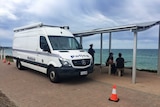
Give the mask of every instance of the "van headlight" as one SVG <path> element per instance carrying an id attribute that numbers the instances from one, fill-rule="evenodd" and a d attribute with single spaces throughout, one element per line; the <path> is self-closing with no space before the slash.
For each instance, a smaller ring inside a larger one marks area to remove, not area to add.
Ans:
<path id="1" fill-rule="evenodd" d="M 71 65 L 67 59 L 63 58 L 59 58 L 60 61 L 63 66 L 71 66 Z"/>

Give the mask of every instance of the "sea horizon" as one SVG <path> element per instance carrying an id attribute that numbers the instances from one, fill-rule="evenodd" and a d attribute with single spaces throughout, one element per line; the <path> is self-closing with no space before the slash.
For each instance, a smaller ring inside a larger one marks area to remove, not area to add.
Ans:
<path id="1" fill-rule="evenodd" d="M 137 57 L 136 64 L 136 68 L 140 70 L 150 70 L 157 71 L 158 59 L 158 49 L 137 49 L 137 54 L 136 59 Z M 118 53 L 122 53 L 122 57 L 124 58 L 127 63 L 125 63 L 125 67 L 129 67 L 130 68 L 132 67 L 133 55 L 133 49 L 111 49 L 112 54 L 113 52 L 114 61 L 115 61 L 117 57 L 118 59 Z M 103 49 L 102 52 L 102 64 L 105 65 L 105 63 L 109 55 L 109 49 Z M 100 49 L 95 49 L 95 64 L 100 64 Z M 86 49 L 85 49 L 86 51 L 88 50 Z"/>
<path id="2" fill-rule="evenodd" d="M 158 49 L 137 49 L 137 60 L 136 65 L 137 69 L 150 70 L 152 70 L 157 71 L 158 59 Z M 114 62 L 118 56 L 118 53 L 122 53 L 122 57 L 124 58 L 127 63 L 125 63 L 125 67 L 130 67 L 128 68 L 132 67 L 133 55 L 133 49 L 111 49 L 111 53 L 112 51 L 114 55 Z M 102 63 L 104 66 L 107 58 L 108 58 L 109 50 L 110 49 L 103 49 L 102 52 Z M 100 64 L 100 49 L 95 49 L 95 64 Z M 5 49 L 6 56 L 7 55 L 12 55 L 12 49 Z M 89 50 L 87 49 L 83 49 L 87 51 Z"/>

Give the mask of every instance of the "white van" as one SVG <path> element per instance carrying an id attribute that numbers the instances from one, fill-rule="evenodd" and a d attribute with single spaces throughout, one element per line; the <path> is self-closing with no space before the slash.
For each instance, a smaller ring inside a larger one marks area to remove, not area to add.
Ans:
<path id="1" fill-rule="evenodd" d="M 41 72 L 47 74 L 51 82 L 58 82 L 61 77 L 72 76 L 87 76 L 88 74 L 93 72 L 93 60 L 91 55 L 87 52 L 83 50 L 82 51 L 82 47 L 75 38 L 71 32 L 68 31 L 69 27 L 62 27 L 47 25 L 42 24 L 44 23 L 36 23 L 36 24 L 15 28 L 14 31 L 13 49 L 13 54 L 14 60 L 16 63 L 17 68 L 21 70 L 24 67 L 30 68 Z"/>

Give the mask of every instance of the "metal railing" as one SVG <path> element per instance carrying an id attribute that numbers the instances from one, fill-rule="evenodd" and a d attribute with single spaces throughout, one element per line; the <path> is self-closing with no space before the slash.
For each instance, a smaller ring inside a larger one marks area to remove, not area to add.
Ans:
<path id="1" fill-rule="evenodd" d="M 0 46 L 0 60 L 6 59 L 6 49 L 12 49 L 12 47 L 4 47 Z"/>

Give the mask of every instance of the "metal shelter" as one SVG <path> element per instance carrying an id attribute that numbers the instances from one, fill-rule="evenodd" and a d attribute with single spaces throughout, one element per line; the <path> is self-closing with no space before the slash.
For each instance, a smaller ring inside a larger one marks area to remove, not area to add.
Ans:
<path id="1" fill-rule="evenodd" d="M 148 22 L 142 23 L 132 24 L 123 26 L 115 27 L 108 28 L 94 29 L 89 31 L 79 32 L 73 33 L 75 37 L 80 37 L 80 42 L 82 45 L 82 37 L 95 35 L 96 34 L 100 34 L 101 41 L 100 46 L 101 44 L 100 51 L 100 63 L 102 66 L 102 45 L 103 39 L 102 41 L 103 33 L 109 33 L 109 53 L 111 49 L 111 36 L 112 32 L 113 32 L 130 31 L 134 33 L 134 42 L 133 53 L 133 57 L 132 74 L 132 83 L 136 83 L 136 62 L 137 46 L 137 40 L 138 32 L 146 30 L 156 25 L 159 25 L 159 31 L 158 52 L 158 65 L 157 63 L 158 67 L 157 74 L 160 75 L 160 21 L 151 21 L 153 22 Z"/>

